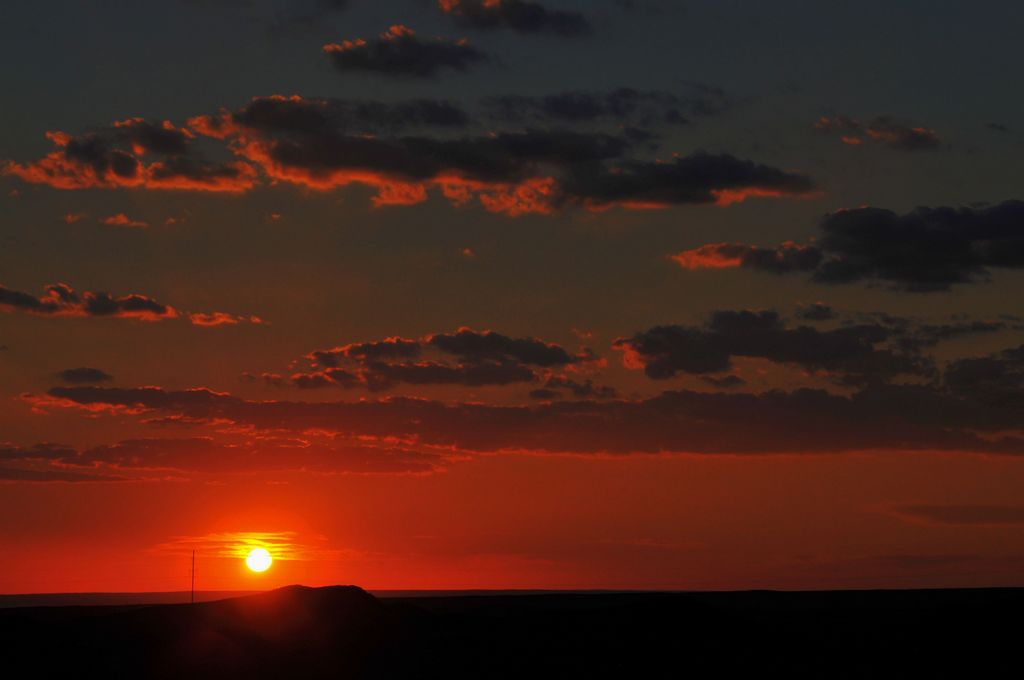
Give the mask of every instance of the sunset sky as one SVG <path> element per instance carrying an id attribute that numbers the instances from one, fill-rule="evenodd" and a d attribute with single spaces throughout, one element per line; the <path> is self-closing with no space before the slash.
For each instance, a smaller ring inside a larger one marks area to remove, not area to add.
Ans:
<path id="1" fill-rule="evenodd" d="M 1021 192 L 1024 102 L 1018 82 L 1024 7 L 1007 1 L 829 3 L 785 0 L 6 0 L 0 14 L 0 593 L 187 590 L 191 551 L 197 550 L 197 588 L 213 590 L 352 583 L 371 589 L 482 588 L 826 588 L 1024 585 L 1024 198 Z M 241 557 L 252 545 L 268 546 L 276 561 L 264 574 L 249 574 Z"/>

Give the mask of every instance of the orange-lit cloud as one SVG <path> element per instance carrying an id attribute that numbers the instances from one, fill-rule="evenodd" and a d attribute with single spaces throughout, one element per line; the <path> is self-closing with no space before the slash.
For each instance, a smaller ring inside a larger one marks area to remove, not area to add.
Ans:
<path id="1" fill-rule="evenodd" d="M 148 227 L 148 223 L 138 220 L 133 220 L 123 213 L 119 213 L 102 219 L 102 223 L 113 226 L 132 228 L 144 228 Z"/>
<path id="2" fill-rule="evenodd" d="M 888 116 L 880 116 L 868 121 L 864 121 L 846 116 L 821 117 L 815 124 L 816 129 L 828 132 L 839 133 L 841 142 L 849 146 L 860 146 L 868 142 L 878 142 L 896 150 L 911 151 L 934 149 L 940 147 L 940 138 L 935 130 L 911 123 L 903 122 Z"/>
<path id="3" fill-rule="evenodd" d="M 156 321 L 175 318 L 179 315 L 175 309 L 142 295 L 134 294 L 122 296 L 114 296 L 104 292 L 77 292 L 65 283 L 48 285 L 43 296 L 39 297 L 0 286 L 0 311 L 17 312 L 53 316 L 127 318 L 145 321 Z"/>
<path id="4" fill-rule="evenodd" d="M 685 269 L 693 270 L 708 269 L 726 269 L 744 267 L 753 268 L 781 273 L 792 271 L 811 271 L 821 262 L 822 254 L 817 248 L 785 241 L 776 248 L 766 248 L 736 243 L 722 243 L 706 244 L 697 248 L 672 255 L 671 259 Z"/>
<path id="5" fill-rule="evenodd" d="M 190 154 L 193 132 L 186 128 L 175 128 L 167 122 L 163 127 L 135 121 L 122 121 L 105 130 L 75 137 L 63 132 L 48 132 L 46 136 L 58 148 L 37 161 L 26 163 L 7 162 L 0 170 L 3 174 L 17 177 L 29 183 L 44 184 L 60 189 L 72 190 L 95 188 L 140 188 L 238 193 L 253 188 L 256 171 L 244 162 L 212 163 Z M 157 154 L 160 159 L 147 164 L 143 156 Z"/>
<path id="6" fill-rule="evenodd" d="M 363 71 L 392 76 L 425 78 L 434 76 L 443 69 L 463 71 L 475 64 L 487 60 L 486 55 L 463 39 L 454 40 L 438 37 L 430 39 L 422 39 L 411 29 L 403 25 L 394 25 L 375 38 L 345 40 L 340 43 L 330 43 L 323 46 L 323 51 L 339 71 Z"/>
<path id="7" fill-rule="evenodd" d="M 700 152 L 663 161 L 638 161 L 628 157 L 636 142 L 626 134 L 531 128 L 464 136 L 398 133 L 406 128 L 450 130 L 469 126 L 467 113 L 447 102 L 426 100 L 392 103 L 315 99 L 276 95 L 258 98 L 238 111 L 192 117 L 184 128 L 134 119 L 76 137 L 61 132 L 48 135 L 58 148 L 39 161 L 25 163 L 7 162 L 4 173 L 63 189 L 106 188 L 170 189 L 236 193 L 261 185 L 284 182 L 323 192 L 355 184 L 374 188 L 374 206 L 416 205 L 435 192 L 457 207 L 475 203 L 488 211 L 507 215 L 546 214 L 577 206 L 596 211 L 617 207 L 632 210 L 664 209 L 685 204 L 728 205 L 756 197 L 773 198 L 810 196 L 817 190 L 807 176 L 723 154 L 715 155 Z M 657 95 L 651 93 L 618 93 L 607 106 L 631 109 Z M 236 160 L 209 162 L 198 152 L 200 140 L 234 156 Z M 387 41 L 410 38 L 404 29 L 395 28 Z"/>
<path id="8" fill-rule="evenodd" d="M 264 323 L 259 317 L 234 315 L 222 312 L 198 313 L 183 313 L 176 309 L 144 295 L 136 294 L 117 296 L 105 292 L 77 291 L 63 282 L 47 286 L 42 296 L 36 296 L 0 285 L 0 312 L 14 313 L 18 312 L 42 316 L 63 317 L 115 318 L 132 319 L 150 322 L 174 319 L 184 316 L 194 325 L 201 326 L 235 325 L 241 323 L 260 324 Z"/>
<path id="9" fill-rule="evenodd" d="M 579 36 L 587 33 L 592 29 L 589 22 L 582 13 L 549 9 L 542 4 L 531 0 L 438 0 L 437 5 L 440 10 L 453 17 L 461 24 L 480 29 L 506 28 L 521 33 L 532 33 L 547 32 L 562 36 Z"/>
<path id="10" fill-rule="evenodd" d="M 903 214 L 880 208 L 867 207 L 839 210 L 824 216 L 819 225 L 822 236 L 805 245 L 787 240 L 774 248 L 737 243 L 711 243 L 670 256 L 685 269 L 721 269 L 738 267 L 780 274 L 803 273 L 822 283 L 845 284 L 863 281 L 881 281 L 897 289 L 921 293 L 947 291 L 954 285 L 988 280 L 992 269 L 1000 268 L 1014 270 L 1024 268 L 1024 238 L 1016 226 L 1024 219 L 1024 201 L 1005 201 L 999 204 L 976 207 L 920 207 Z"/>
<path id="11" fill-rule="evenodd" d="M 191 555 L 193 550 L 205 558 L 244 559 L 253 548 L 262 548 L 268 550 L 275 561 L 307 561 L 329 559 L 345 552 L 325 547 L 326 538 L 320 536 L 305 537 L 293 531 L 239 531 L 237 532 L 218 532 L 195 536 L 179 536 L 152 548 L 152 552 L 163 555 Z"/>
<path id="12" fill-rule="evenodd" d="M 253 316 L 246 317 L 246 316 L 233 315 L 222 312 L 213 312 L 211 313 L 193 313 L 189 315 L 189 320 L 194 325 L 211 327 L 229 325 L 237 325 L 242 323 L 261 324 L 264 322 L 259 317 Z"/>

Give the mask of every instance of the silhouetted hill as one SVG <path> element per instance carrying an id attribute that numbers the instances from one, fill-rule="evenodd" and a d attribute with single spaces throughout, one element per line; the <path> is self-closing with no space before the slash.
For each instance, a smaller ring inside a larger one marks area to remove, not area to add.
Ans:
<path id="1" fill-rule="evenodd" d="M 663 678 L 676 677 L 897 678 L 1010 677 L 1019 674 L 1016 621 L 1024 601 L 1023 590 L 899 591 L 795 593 L 599 593 L 377 598 L 354 586 L 311 588 L 294 586 L 266 593 L 192 605 L 24 608 L 0 611 L 0 636 L 6 677 L 198 678 Z"/>

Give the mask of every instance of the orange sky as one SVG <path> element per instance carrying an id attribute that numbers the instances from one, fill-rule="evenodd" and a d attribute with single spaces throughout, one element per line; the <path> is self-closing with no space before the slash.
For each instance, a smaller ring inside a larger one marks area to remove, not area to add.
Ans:
<path id="1" fill-rule="evenodd" d="M 985 499 L 990 504 L 1015 503 L 1024 472 L 1016 461 L 993 457 L 903 453 L 808 457 L 634 458 L 621 460 L 523 456 L 478 459 L 433 476 L 324 477 L 318 480 L 242 478 L 216 485 L 203 482 L 5 486 L 5 502 L 21 506 L 21 531 L 6 534 L 1 554 L 6 566 L 0 588 L 6 592 L 187 590 L 191 539 L 198 543 L 198 589 L 254 589 L 298 582 L 310 584 L 356 583 L 370 589 L 491 588 L 778 588 L 1012 585 L 1018 581 L 1020 527 L 929 523 L 901 515 L 900 507 Z M 299 560 L 278 559 L 265 575 L 247 572 L 240 558 L 220 557 L 201 537 L 238 532 L 292 532 Z"/>

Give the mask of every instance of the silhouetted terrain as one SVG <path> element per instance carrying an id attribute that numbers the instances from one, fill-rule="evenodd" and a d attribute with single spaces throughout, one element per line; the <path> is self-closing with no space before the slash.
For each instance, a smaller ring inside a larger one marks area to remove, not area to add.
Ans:
<path id="1" fill-rule="evenodd" d="M 375 598 L 352 585 L 313 589 L 295 586 L 262 594 L 191 605 L 23 608 L 0 611 L 0 635 L 5 677 L 223 678 L 661 678 L 774 677 L 797 678 L 987 678 L 1020 676 L 1019 622 L 1024 590 L 681 593 L 491 595 Z"/>

